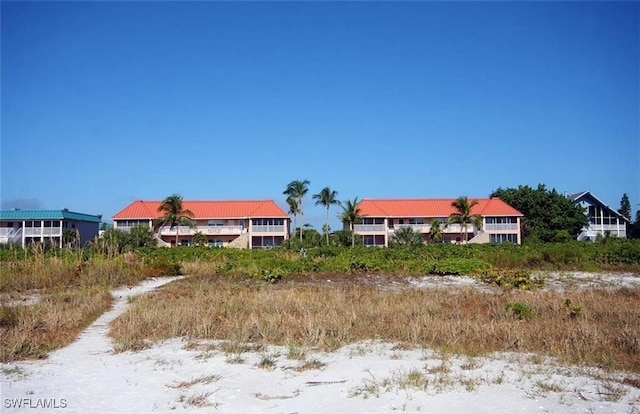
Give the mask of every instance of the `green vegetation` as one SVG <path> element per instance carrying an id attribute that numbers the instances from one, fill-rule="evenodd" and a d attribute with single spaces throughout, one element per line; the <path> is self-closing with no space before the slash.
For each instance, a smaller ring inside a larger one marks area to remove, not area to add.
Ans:
<path id="1" fill-rule="evenodd" d="M 607 270 L 640 271 L 640 240 L 610 238 L 598 243 L 577 242 L 528 244 L 520 246 L 511 244 L 482 244 L 460 245 L 440 243 L 400 248 L 377 248 L 329 246 L 306 248 L 302 253 L 299 246 L 267 250 L 245 250 L 199 247 L 156 248 L 152 247 L 135 248 L 126 261 L 117 248 L 103 249 L 103 244 L 95 245 L 92 249 L 78 250 L 50 248 L 39 253 L 13 246 L 0 248 L 0 260 L 3 270 L 0 282 L 13 284 L 17 273 L 20 280 L 37 280 L 33 276 L 34 266 L 53 273 L 60 265 L 60 283 L 73 275 L 77 265 L 81 263 L 83 272 L 94 267 L 90 264 L 102 262 L 123 263 L 127 273 L 139 271 L 148 276 L 169 275 L 194 272 L 193 264 L 210 275 L 245 275 L 257 278 L 262 270 L 272 272 L 277 270 L 283 278 L 292 275 L 367 273 L 395 275 L 454 274 L 477 274 L 501 286 L 509 284 L 516 289 L 529 284 L 519 280 L 518 272 L 530 270 L 570 270 L 593 271 Z M 309 235 L 322 244 L 322 236 L 314 229 L 306 229 Z M 348 243 L 350 232 L 343 232 L 340 237 Z M 58 261 L 47 262 L 43 258 L 53 258 Z M 496 275 L 492 269 L 502 269 Z M 188 271 L 184 270 L 187 264 L 191 265 Z"/>
<path id="2" fill-rule="evenodd" d="M 520 302 L 513 303 L 509 303 L 505 306 L 505 310 L 509 311 L 520 320 L 528 320 L 533 318 L 535 314 L 532 308 L 524 303 Z"/>
<path id="3" fill-rule="evenodd" d="M 553 188 L 550 192 L 542 183 L 535 189 L 525 185 L 517 188 L 499 188 L 491 194 L 491 197 L 498 197 L 521 212 L 524 216 L 523 223 L 523 239 L 527 242 L 537 241 L 546 242 L 559 242 L 575 239 L 584 225 L 588 225 L 588 218 L 581 207 L 574 205 L 572 201 L 558 192 Z"/>
<path id="4" fill-rule="evenodd" d="M 423 244 L 424 242 L 421 232 L 416 231 L 411 227 L 403 227 L 395 231 L 390 241 L 390 247 L 400 247 L 419 246 Z"/>

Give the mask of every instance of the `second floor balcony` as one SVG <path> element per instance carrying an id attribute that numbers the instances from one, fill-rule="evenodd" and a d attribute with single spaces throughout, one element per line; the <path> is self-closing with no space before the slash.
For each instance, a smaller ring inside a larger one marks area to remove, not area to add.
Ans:
<path id="1" fill-rule="evenodd" d="M 487 223 L 484 227 L 485 232 L 486 231 L 508 231 L 517 232 L 519 228 L 517 223 Z"/>
<path id="2" fill-rule="evenodd" d="M 243 226 L 237 226 L 199 226 L 191 227 L 187 226 L 165 227 L 161 228 L 160 233 L 162 235 L 169 236 L 173 235 L 174 236 L 178 233 L 181 235 L 194 235 L 197 231 L 205 235 L 238 235 L 242 233 L 244 228 Z"/>
<path id="3" fill-rule="evenodd" d="M 280 225 L 276 224 L 274 225 L 252 225 L 251 229 L 252 233 L 285 233 L 286 231 L 286 226 L 284 225 Z"/>
<path id="4" fill-rule="evenodd" d="M 24 227 L 24 235 L 28 237 L 37 237 L 41 236 L 46 237 L 58 237 L 62 235 L 62 227 Z"/>
<path id="5" fill-rule="evenodd" d="M 356 233 L 369 232 L 385 232 L 385 225 L 383 224 L 355 224 L 354 226 L 354 230 Z"/>

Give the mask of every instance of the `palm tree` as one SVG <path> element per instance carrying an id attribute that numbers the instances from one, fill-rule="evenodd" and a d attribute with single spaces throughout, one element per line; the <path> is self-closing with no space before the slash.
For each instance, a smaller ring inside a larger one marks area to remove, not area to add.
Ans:
<path id="1" fill-rule="evenodd" d="M 154 220 L 154 225 L 160 227 L 169 225 L 171 229 L 176 228 L 176 248 L 179 243 L 179 225 L 186 225 L 193 228 L 194 224 L 192 220 L 195 214 L 191 211 L 183 208 L 183 197 L 177 194 L 172 194 L 163 200 L 158 208 L 158 212 L 163 213 L 163 216 Z"/>
<path id="2" fill-rule="evenodd" d="M 354 225 L 360 218 L 360 211 L 358 207 L 358 197 L 355 197 L 354 200 L 346 200 L 343 202 L 338 202 L 343 211 L 339 216 L 343 222 L 349 223 L 349 227 L 351 232 L 352 246 L 355 246 L 355 240 Z"/>
<path id="3" fill-rule="evenodd" d="M 443 227 L 441 227 L 441 222 L 437 219 L 432 222 L 431 227 L 429 233 L 430 235 L 430 239 L 435 242 L 439 242 L 442 240 L 443 236 Z"/>
<path id="4" fill-rule="evenodd" d="M 329 243 L 329 214 L 330 206 L 334 204 L 338 204 L 340 202 L 337 199 L 338 192 L 330 189 L 329 187 L 324 187 L 319 193 L 312 196 L 315 201 L 316 199 L 315 206 L 321 205 L 326 208 L 326 222 L 323 228 L 326 238 L 327 246 Z"/>
<path id="5" fill-rule="evenodd" d="M 400 247 L 419 246 L 424 244 L 424 241 L 421 232 L 415 230 L 411 227 L 403 227 L 395 231 L 391 239 L 391 246 L 396 247 Z"/>
<path id="6" fill-rule="evenodd" d="M 290 182 L 283 193 L 284 194 L 290 197 L 294 197 L 296 199 L 300 215 L 303 216 L 302 204 L 303 198 L 308 191 L 308 186 L 310 183 L 310 181 L 306 179 L 302 181 L 296 180 Z M 300 240 L 302 243 L 302 228 L 300 228 Z"/>
<path id="7" fill-rule="evenodd" d="M 70 248 L 76 246 L 80 239 L 80 237 L 78 229 L 65 229 L 62 234 L 62 244 Z"/>
<path id="8" fill-rule="evenodd" d="M 289 206 L 289 209 L 288 214 L 294 215 L 293 216 L 294 220 L 293 225 L 293 229 L 295 233 L 296 225 L 296 218 L 298 213 L 300 213 L 300 210 L 298 206 L 298 203 L 295 197 L 291 196 L 289 196 L 286 201 Z"/>
<path id="9" fill-rule="evenodd" d="M 471 224 L 478 230 L 482 229 L 482 217 L 478 214 L 472 214 L 473 207 L 479 203 L 475 200 L 469 201 L 467 197 L 460 197 L 451 203 L 451 206 L 455 208 L 456 212 L 451 214 L 448 219 L 447 225 L 452 224 L 461 224 L 461 241 L 463 232 L 464 234 L 464 242 L 467 243 L 467 225 Z"/>

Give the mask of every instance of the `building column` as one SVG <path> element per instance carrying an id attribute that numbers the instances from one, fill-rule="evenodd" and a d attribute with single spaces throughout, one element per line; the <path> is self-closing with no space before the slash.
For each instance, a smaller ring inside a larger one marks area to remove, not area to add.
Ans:
<path id="1" fill-rule="evenodd" d="M 603 211 L 602 207 L 600 207 L 600 211 L 601 225 L 601 233 L 604 238 L 605 235 L 604 224 L 603 215 Z"/>
<path id="2" fill-rule="evenodd" d="M 388 247 L 389 237 L 388 220 L 389 219 L 385 217 L 384 220 L 384 230 L 385 228 L 384 237 L 384 246 L 387 247 Z M 375 240 L 375 235 L 374 238 Z"/>
<path id="3" fill-rule="evenodd" d="M 26 224 L 24 220 L 22 222 L 22 245 L 23 249 L 26 248 L 26 236 L 25 238 L 26 227 L 25 229 Z"/>
<path id="4" fill-rule="evenodd" d="M 518 245 L 521 245 L 522 242 L 521 237 L 521 218 L 519 217 L 517 217 L 517 229 L 518 227 L 517 235 L 517 239 Z"/>
<path id="5" fill-rule="evenodd" d="M 253 226 L 252 220 L 250 217 L 248 220 L 248 243 L 249 249 L 252 249 L 252 224 Z"/>
<path id="6" fill-rule="evenodd" d="M 44 243 L 44 220 L 41 220 L 41 243 Z"/>
<path id="7" fill-rule="evenodd" d="M 60 238 L 59 247 L 62 248 L 63 246 L 63 220 L 60 220 Z M 78 245 L 80 245 L 80 241 L 78 239 Z"/>

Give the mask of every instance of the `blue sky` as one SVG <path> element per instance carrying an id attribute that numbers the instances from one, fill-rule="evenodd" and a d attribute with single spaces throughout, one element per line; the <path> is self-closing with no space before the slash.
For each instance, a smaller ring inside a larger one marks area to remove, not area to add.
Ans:
<path id="1" fill-rule="evenodd" d="M 134 199 L 160 199 L 177 192 L 187 199 L 243 199 L 272 198 L 284 206 L 283 191 L 290 180 L 311 180 L 310 191 L 303 205 L 305 220 L 319 229 L 324 220 L 324 209 L 312 207 L 311 195 L 326 185 L 339 192 L 340 200 L 357 197 L 487 197 L 495 188 L 543 184 L 569 194 L 587 189 L 616 209 L 623 193 L 629 193 L 634 211 L 640 207 L 639 6 L 637 2 L 65 2 L 1 2 L 1 200 L 3 208 L 63 208 L 110 217 Z M 332 228 L 339 225 L 333 208 Z"/>

